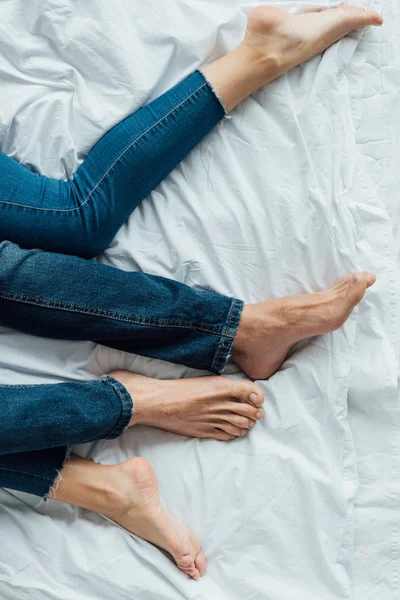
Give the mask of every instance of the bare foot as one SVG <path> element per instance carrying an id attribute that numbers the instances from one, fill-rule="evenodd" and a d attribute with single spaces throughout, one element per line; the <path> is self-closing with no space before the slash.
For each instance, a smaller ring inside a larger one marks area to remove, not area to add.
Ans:
<path id="1" fill-rule="evenodd" d="M 354 308 L 362 299 L 367 288 L 374 284 L 376 276 L 366 272 L 359 272 L 345 277 L 331 288 L 320 292 L 276 299 L 257 304 L 245 305 L 237 334 L 232 349 L 232 358 L 252 379 L 266 379 L 276 372 L 284 361 L 288 352 L 295 343 L 305 338 L 328 333 L 340 328 L 350 316 Z"/>
<path id="2" fill-rule="evenodd" d="M 206 572 L 206 560 L 196 536 L 192 530 L 180 522 L 163 508 L 160 502 L 157 478 L 150 464 L 144 458 L 132 458 L 118 465 L 114 465 L 107 468 L 113 470 L 112 477 L 110 472 L 109 478 L 115 482 L 114 489 L 118 492 L 112 496 L 113 500 L 108 510 L 103 511 L 104 516 L 114 521 L 128 531 L 168 552 L 182 571 L 192 578 L 196 580 Z"/>
<path id="3" fill-rule="evenodd" d="M 81 507 L 99 513 L 118 524 L 129 532 L 167 551 L 182 571 L 196 580 L 206 572 L 206 560 L 200 549 L 200 545 L 193 531 L 181 523 L 165 510 L 160 503 L 158 482 L 154 471 L 146 459 L 137 457 L 115 465 L 103 465 L 72 454 L 65 463 L 48 495 L 51 499 Z"/>
<path id="4" fill-rule="evenodd" d="M 265 6 L 259 6 L 252 11 L 249 16 L 247 32 L 242 44 L 262 57 L 275 58 L 279 74 L 285 72 L 316 55 L 321 53 L 331 45 L 352 31 L 370 26 L 380 26 L 383 22 L 382 17 L 375 12 L 352 6 L 340 6 L 336 8 L 296 15 L 292 15 L 278 8 Z"/>
<path id="5" fill-rule="evenodd" d="M 297 65 L 322 52 L 329 46 L 353 30 L 373 25 L 377 26 L 382 25 L 382 18 L 377 13 L 352 6 L 340 6 L 336 8 L 299 15 L 292 15 L 281 9 L 268 6 L 259 6 L 250 13 L 245 38 L 233 51 L 204 67 L 203 72 L 218 94 L 227 111 L 231 111 L 251 93 L 270 82 Z"/>
<path id="6" fill-rule="evenodd" d="M 263 417 L 262 405 L 264 400 L 264 394 L 259 386 L 249 381 L 234 381 L 225 377 L 213 376 L 174 380 L 158 380 L 124 371 L 114 371 L 109 374 L 122 383 L 130 393 L 134 404 L 134 413 L 130 425 L 143 424 L 156 427 L 179 434 L 199 438 L 215 438 L 221 440 L 228 440 L 244 435 L 255 426 L 256 422 Z"/>

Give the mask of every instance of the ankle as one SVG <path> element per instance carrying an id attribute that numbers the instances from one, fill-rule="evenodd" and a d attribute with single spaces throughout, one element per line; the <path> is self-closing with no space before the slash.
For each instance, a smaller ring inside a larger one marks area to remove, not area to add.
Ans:
<path id="1" fill-rule="evenodd" d="M 228 54 L 203 68 L 203 72 L 206 78 L 215 90 L 228 113 L 232 111 L 235 107 L 251 94 L 278 76 L 278 59 L 274 56 L 265 56 L 257 49 L 251 48 L 244 40 L 238 47 Z"/>
<path id="2" fill-rule="evenodd" d="M 280 56 L 275 52 L 270 52 L 266 53 L 262 47 L 251 43 L 246 36 L 235 50 L 236 54 L 235 59 L 243 65 L 243 68 L 252 84 L 254 91 L 266 85 L 281 74 L 281 65 L 282 61 Z"/>
<path id="3" fill-rule="evenodd" d="M 233 361 L 236 362 L 236 359 L 246 354 L 248 347 L 248 343 L 251 336 L 252 322 L 252 314 L 251 305 L 244 305 L 242 313 L 240 319 L 239 325 L 232 345 L 231 356 Z"/>
<path id="4" fill-rule="evenodd" d="M 103 469 L 101 481 L 92 481 L 87 487 L 87 505 L 85 508 L 104 515 L 113 520 L 120 520 L 132 507 L 132 482 L 119 463 L 114 465 L 100 465 Z"/>
<path id="5" fill-rule="evenodd" d="M 102 465 L 73 455 L 66 462 L 57 482 L 57 486 L 49 498 L 107 515 L 113 511 L 122 510 L 128 505 L 129 495 L 129 482 L 119 465 Z"/>
<path id="6" fill-rule="evenodd" d="M 237 49 L 241 54 L 242 60 L 247 66 L 248 72 L 251 77 L 254 84 L 254 91 L 266 85 L 281 75 L 284 70 L 282 58 L 277 52 L 266 52 L 264 48 L 250 41 L 246 36 Z"/>

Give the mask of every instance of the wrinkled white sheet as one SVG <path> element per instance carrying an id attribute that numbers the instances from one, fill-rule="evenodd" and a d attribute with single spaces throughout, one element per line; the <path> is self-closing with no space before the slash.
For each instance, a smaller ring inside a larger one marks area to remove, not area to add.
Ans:
<path id="1" fill-rule="evenodd" d="M 398 88 L 400 81 L 400 11 L 397 0 L 378 1 L 362 4 L 384 10 L 385 28 L 354 35 L 255 94 L 209 136 L 136 211 L 101 260 L 128 270 L 142 270 L 254 301 L 324 288 L 352 269 L 376 271 L 379 280 L 341 331 L 300 345 L 276 376 L 261 384 L 266 392 L 265 419 L 248 437 L 228 444 L 186 439 L 148 428 L 135 428 L 121 439 L 78 447 L 78 451 L 108 464 L 138 454 L 151 460 L 159 478 L 163 500 L 172 512 L 197 530 L 209 562 L 209 573 L 198 583 L 187 580 L 163 554 L 145 542 L 132 538 L 95 514 L 50 502 L 39 507 L 34 497 L 0 490 L 0 600 L 108 600 L 112 598 L 150 600 L 344 600 L 398 599 L 399 455 L 398 359 L 399 331 L 397 318 L 399 237 L 400 119 Z M 231 49 L 241 38 L 252 3 L 224 0 L 125 1 L 12 0 L 0 2 L 0 142 L 2 150 L 50 176 L 68 177 L 96 140 L 117 121 L 161 93 L 199 65 Z M 29 383 L 87 380 L 118 366 L 156 377 L 186 377 L 195 371 L 85 343 L 52 342 L 0 329 L 0 382 Z M 280 2 L 289 10 L 306 9 L 311 5 Z M 241 376 L 232 365 L 231 377 Z"/>

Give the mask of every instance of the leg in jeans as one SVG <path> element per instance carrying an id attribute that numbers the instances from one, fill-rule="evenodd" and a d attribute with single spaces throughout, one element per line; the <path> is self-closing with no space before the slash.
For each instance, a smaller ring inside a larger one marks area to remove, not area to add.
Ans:
<path id="1" fill-rule="evenodd" d="M 49 385 L 18 385 L 14 386 L 0 385 L 0 399 L 1 415 L 3 424 L 0 437 L 0 455 L 31 451 L 38 451 L 59 446 L 66 446 L 101 439 L 110 439 L 120 436 L 130 424 L 133 414 L 133 403 L 130 395 L 124 386 L 113 377 L 105 376 L 101 379 L 85 383 L 65 383 Z"/>
<path id="2" fill-rule="evenodd" d="M 68 453 L 68 446 L 72 444 L 83 443 L 99 439 L 112 439 L 120 436 L 131 423 L 133 412 L 133 405 L 131 397 L 124 386 L 114 378 L 107 376 L 98 381 L 86 383 L 70 383 L 50 385 L 42 385 L 0 386 L 0 401 L 2 420 L 6 425 L 2 427 L 0 439 L 0 487 L 6 487 L 40 496 L 45 496 L 60 472 Z"/>
<path id="3" fill-rule="evenodd" d="M 253 379 L 267 379 L 279 368 L 291 347 L 302 339 L 330 332 L 342 326 L 375 279 L 373 275 L 363 272 L 346 276 L 335 286 L 321 292 L 272 300 L 243 306 L 243 301 L 208 292 L 201 292 L 180 283 L 163 278 L 134 272 L 125 272 L 115 268 L 78 258 L 35 250 L 23 250 L 11 243 L 3 242 L 0 246 L 0 323 L 30 334 L 53 338 L 95 341 L 122 350 L 219 373 L 223 370 L 230 353 L 234 361 Z"/>
<path id="4" fill-rule="evenodd" d="M 92 340 L 122 350 L 218 373 L 222 372 L 231 349 L 243 307 L 242 301 L 209 292 L 201 292 L 175 281 L 142 273 L 128 272 L 80 258 L 34 250 L 24 250 L 9 242 L 2 242 L 0 246 L 0 324 L 31 334 L 61 339 Z"/>
<path id="5" fill-rule="evenodd" d="M 342 7 L 321 13 L 291 16 L 276 8 L 260 7 L 251 13 L 245 40 L 236 50 L 205 69 L 205 75 L 217 90 L 228 112 L 254 90 L 301 62 L 318 53 L 353 29 L 383 23 L 378 14 L 350 7 Z M 115 520 L 127 529 L 170 552 L 181 570 L 196 579 L 205 572 L 205 561 L 194 534 L 167 514 L 160 505 L 156 477 L 149 464 L 139 457 L 110 467 L 73 458 L 68 460 L 56 482 L 56 499 L 99 512 Z M 330 290 L 307 296 L 291 298 L 244 307 L 231 354 L 244 370 L 259 377 L 268 376 L 282 361 L 287 350 L 296 340 L 335 329 L 348 317 L 355 303 L 361 300 L 367 286 L 373 284 L 373 277 L 366 274 L 357 274 L 344 280 Z M 101 200 L 101 193 L 112 181 L 112 170 L 120 166 L 119 153 L 114 164 L 97 181 L 81 177 L 82 192 L 77 188 L 77 198 L 72 198 L 65 185 L 55 193 L 56 205 L 48 206 L 55 184 L 38 177 L 39 185 L 30 182 L 40 193 L 33 198 L 34 205 L 29 205 L 29 189 L 25 201 L 21 200 L 19 184 L 15 176 L 7 179 L 8 162 L 4 156 L 0 163 L 0 182 L 6 189 L 7 197 L 1 208 L 0 228 L 7 221 L 7 230 L 16 234 L 15 238 L 3 230 L 0 239 L 10 238 L 25 244 L 25 239 L 36 240 L 37 234 L 28 232 L 26 223 L 32 215 L 31 228 L 38 222 L 36 211 L 49 218 L 46 222 L 48 228 L 54 212 L 54 227 L 60 222 L 72 229 L 63 229 L 64 237 L 70 237 L 71 243 L 56 240 L 46 232 L 43 241 L 53 249 L 90 256 L 102 248 L 108 235 L 91 220 L 99 214 L 91 201 L 92 196 L 99 197 L 99 210 L 108 217 Z M 74 233 L 69 216 L 80 213 L 77 230 L 83 235 L 83 245 Z M 101 242 L 89 248 L 88 240 L 93 233 L 105 235 Z M 121 164 L 131 155 L 128 146 L 122 149 Z M 50 484 L 51 478 L 45 462 L 42 475 Z M 147 134 L 144 129 L 142 139 L 131 138 L 129 143 L 144 142 Z M 194 99 L 201 91 L 197 87 L 192 97 L 181 98 L 185 102 Z M 28 463 L 19 470 L 28 476 L 30 468 Z M 79 319 L 82 313 L 71 311 L 71 317 Z M 221 343 L 222 332 L 218 328 L 215 333 Z M 18 298 L 13 296 L 13 306 L 17 306 Z M 205 81 L 203 90 L 211 91 Z M 39 470 L 37 466 L 31 469 L 37 475 Z M 212 97 L 213 106 L 221 108 Z M 113 307 L 108 306 L 107 319 Z M 11 463 L 11 469 L 17 470 L 15 463 Z M 162 118 L 172 121 L 166 113 Z M 117 222 L 112 215 L 114 229 Z"/>
<path id="6" fill-rule="evenodd" d="M 105 250 L 134 209 L 205 136 L 224 116 L 224 108 L 201 73 L 196 72 L 159 98 L 118 124 L 98 142 L 70 181 L 59 181 L 35 174 L 5 155 L 0 153 L 0 240 L 10 240 L 28 248 L 36 247 L 51 251 L 91 258 Z"/>
<path id="7" fill-rule="evenodd" d="M 351 7 L 294 17 L 278 9 L 260 7 L 250 14 L 248 30 L 244 40 L 234 51 L 203 69 L 206 77 L 197 71 L 172 89 L 113 128 L 98 142 L 71 181 L 63 182 L 34 174 L 3 154 L 0 154 L 0 240 L 9 240 L 28 248 L 34 247 L 90 258 L 104 250 L 131 213 L 143 199 L 204 137 L 225 115 L 223 104 L 229 112 L 250 94 L 298 64 L 320 52 L 355 28 L 381 24 L 381 18 L 376 14 Z M 221 102 L 213 91 L 212 86 L 218 91 Z"/>
<path id="8" fill-rule="evenodd" d="M 204 377 L 166 381 L 154 379 L 124 371 L 114 371 L 98 380 L 84 383 L 64 383 L 52 385 L 0 385 L 0 411 L 4 425 L 1 429 L 0 442 L 0 456 L 13 453 L 44 450 L 50 448 L 88 442 L 99 439 L 110 439 L 121 435 L 127 427 L 139 424 L 152 426 L 193 437 L 227 440 L 247 434 L 262 416 L 263 393 L 257 384 L 249 381 L 235 381 L 221 377 Z"/>
<path id="9" fill-rule="evenodd" d="M 197 142 L 193 130 L 200 105 L 205 108 L 198 125 L 202 135 L 213 119 L 222 116 L 222 106 L 209 85 L 198 72 L 169 93 L 145 108 L 145 123 L 141 121 L 140 111 L 128 119 L 131 129 L 126 140 L 123 124 L 101 141 L 101 152 L 95 148 L 88 159 L 88 165 L 76 179 L 80 197 L 79 206 L 70 207 L 71 196 L 63 183 L 22 172 L 17 164 L 8 176 L 8 160 L 2 170 L 1 188 L 7 198 L 1 199 L 0 226 L 5 228 L 3 234 L 7 238 L 8 227 L 13 228 L 22 243 L 29 244 L 28 237 L 37 235 L 36 229 L 43 233 L 45 241 L 57 231 L 57 240 L 67 239 L 78 244 L 85 230 L 91 231 L 93 219 L 99 221 L 109 203 L 118 215 L 127 211 L 125 199 L 119 207 L 112 188 L 132 172 L 130 160 L 142 161 L 142 149 L 147 164 L 157 168 L 160 158 L 160 126 L 170 154 L 178 155 L 169 144 L 169 132 L 176 133 L 186 152 Z M 279 333 L 294 319 L 274 319 L 281 310 L 279 303 L 244 307 L 241 302 L 204 294 L 196 297 L 179 283 L 148 279 L 146 289 L 161 295 L 151 298 L 152 312 L 136 303 L 140 296 L 137 286 L 127 314 L 130 325 L 133 311 L 136 332 L 146 332 L 142 354 L 154 356 L 155 339 L 163 348 L 159 357 L 195 366 L 177 344 L 170 352 L 169 334 L 173 331 L 173 342 L 182 339 L 184 330 L 193 343 L 190 351 L 194 350 L 198 367 L 221 371 L 231 348 L 236 362 L 253 378 L 266 378 L 279 367 L 291 345 L 317 329 L 317 318 L 307 330 L 291 326 L 291 332 Z M 254 90 L 322 50 L 354 28 L 381 24 L 381 18 L 374 13 L 349 7 L 294 17 L 279 9 L 260 7 L 251 13 L 246 38 L 234 51 L 204 69 L 207 78 L 217 90 L 225 106 L 229 111 Z M 17 269 L 28 278 L 17 276 L 9 287 L 9 267 L 4 265 L 3 307 L 8 323 L 33 333 L 30 319 L 16 319 L 11 313 L 17 301 L 21 300 L 30 316 L 39 318 L 39 311 L 33 314 L 32 307 L 36 302 L 41 308 L 48 299 L 35 285 L 36 273 L 30 277 L 23 268 Z M 92 321 L 105 314 L 109 321 L 114 318 L 113 303 L 109 304 L 107 296 L 100 315 L 96 309 L 92 320 L 86 315 L 87 336 L 102 342 L 103 337 L 93 337 Z M 127 326 L 120 310 L 115 321 L 114 338 L 107 342 L 119 348 Z M 76 223 L 74 214 L 86 215 L 89 205 L 92 217 L 80 227 L 60 233 L 59 221 Z M 64 310 L 68 301 L 65 282 L 58 279 L 59 291 L 50 294 L 51 308 L 58 308 L 54 300 L 59 300 Z M 204 363 L 200 360 L 205 338 L 198 334 L 204 329 L 208 342 L 214 337 Z M 91 277 L 83 277 L 72 294 L 79 303 L 82 291 Z M 69 306 L 70 321 L 75 322 L 82 318 L 81 306 Z M 335 318 L 319 325 L 321 332 L 333 330 L 341 319 Z M 135 188 L 136 202 L 140 202 L 146 182 L 140 182 Z M 104 191 L 98 214 L 92 198 Z M 190 311 L 185 311 L 182 304 L 190 296 Z M 165 300 L 172 313 L 167 315 L 162 304 Z M 54 248 L 53 238 L 42 246 Z M 60 319 L 51 312 L 60 331 Z M 120 217 L 106 214 L 106 221 Z M 61 319 L 61 330 L 65 331 L 65 319 Z M 22 199 L 20 177 L 26 198 Z M 242 310 L 241 331 L 237 328 Z M 275 322 L 274 327 L 265 324 L 267 320 Z M 130 154 L 137 144 L 140 151 Z M 128 142 L 122 149 L 121 138 Z M 348 315 L 343 305 L 340 313 Z M 91 307 L 90 300 L 83 308 Z M 179 308 L 175 312 L 175 299 Z M 231 308 L 226 311 L 226 301 Z M 66 252 L 77 250 L 70 247 Z M 114 134 L 117 141 L 114 149 Z M 47 225 L 43 228 L 43 218 Z"/>

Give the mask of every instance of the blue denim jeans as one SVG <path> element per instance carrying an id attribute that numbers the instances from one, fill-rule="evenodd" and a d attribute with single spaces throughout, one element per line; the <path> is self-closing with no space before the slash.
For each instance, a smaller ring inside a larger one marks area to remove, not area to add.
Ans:
<path id="1" fill-rule="evenodd" d="M 60 339 L 92 340 L 117 349 L 221 373 L 227 361 L 243 308 L 243 301 L 213 293 L 201 292 L 175 281 L 142 273 L 130 273 L 86 260 L 102 252 L 131 213 L 151 190 L 181 161 L 225 115 L 223 106 L 201 73 L 196 72 L 162 96 L 116 126 L 99 141 L 70 181 L 57 181 L 33 173 L 0 152 L 0 324 L 31 334 Z M 4 424 L 0 429 L 0 486 L 44 496 L 62 467 L 68 445 L 121 435 L 132 417 L 133 401 L 126 389 L 114 379 L 106 376 L 102 380 L 83 384 L 61 384 L 54 386 L 0 386 L 0 403 Z"/>
<path id="2" fill-rule="evenodd" d="M 51 487 L 66 458 L 70 444 L 87 442 L 98 439 L 112 439 L 121 435 L 128 425 L 133 413 L 133 402 L 125 387 L 112 377 L 104 376 L 101 380 L 85 383 L 66 383 L 51 385 L 0 386 L 2 421 L 0 440 L 0 486 L 44 497 Z"/>
<path id="3" fill-rule="evenodd" d="M 201 73 L 195 72 L 168 92 L 124 120 L 104 135 L 91 151 L 70 181 L 55 180 L 34 173 L 4 154 L 0 154 L 0 241 L 8 240 L 26 248 L 39 248 L 49 251 L 75 255 L 87 258 L 95 257 L 105 250 L 132 212 L 140 203 L 210 131 L 225 115 L 224 108 Z"/>

